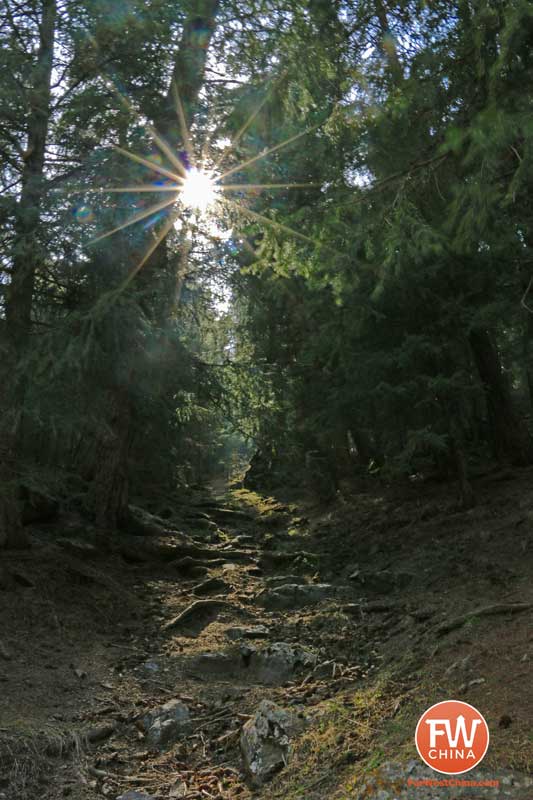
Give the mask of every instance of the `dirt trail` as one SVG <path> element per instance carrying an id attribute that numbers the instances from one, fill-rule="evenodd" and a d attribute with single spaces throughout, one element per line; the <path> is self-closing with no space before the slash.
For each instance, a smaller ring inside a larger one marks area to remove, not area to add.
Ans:
<path id="1" fill-rule="evenodd" d="M 242 490 L 223 498 L 199 494 L 186 506 L 158 509 L 167 519 L 167 528 L 187 532 L 205 556 L 169 558 L 169 547 L 183 542 L 181 535 L 170 532 L 145 555 L 133 546 L 104 554 L 91 546 L 91 533 L 79 520 L 68 519 L 33 530 L 33 550 L 4 557 L 0 573 L 0 796 L 4 800 L 87 800 L 101 797 L 156 798 L 331 798 L 397 796 L 399 783 L 417 767 L 412 735 L 419 714 L 435 701 L 457 696 L 484 710 L 493 740 L 483 769 L 508 778 L 509 796 L 519 798 L 533 761 L 533 708 L 531 687 L 533 574 L 533 492 L 528 488 L 533 474 L 526 470 L 511 476 L 489 476 L 478 482 L 479 506 L 468 514 L 455 509 L 445 487 L 371 490 L 328 509 L 289 505 Z M 282 755 L 289 764 L 261 788 L 243 762 L 241 731 L 266 698 L 303 724 Z"/>

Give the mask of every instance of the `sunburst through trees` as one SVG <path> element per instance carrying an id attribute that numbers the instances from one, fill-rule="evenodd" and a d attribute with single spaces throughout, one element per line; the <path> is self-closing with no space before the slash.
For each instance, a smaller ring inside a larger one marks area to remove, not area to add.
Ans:
<path id="1" fill-rule="evenodd" d="M 213 231 L 219 229 L 227 210 L 314 245 L 318 244 L 310 237 L 249 208 L 245 201 L 245 195 L 265 190 L 307 188 L 320 186 L 322 184 L 299 182 L 248 183 L 229 183 L 228 178 L 306 136 L 319 126 L 307 128 L 244 161 L 222 169 L 234 152 L 238 143 L 256 118 L 265 101 L 260 104 L 236 134 L 228 147 L 221 152 L 215 150 L 215 157 L 208 157 L 209 141 L 204 142 L 197 156 L 175 83 L 172 88 L 176 114 L 184 147 L 183 151 L 174 150 L 166 139 L 152 126 L 146 126 L 160 157 L 148 158 L 115 145 L 115 151 L 131 161 L 158 175 L 160 180 L 127 186 L 109 186 L 80 190 L 84 192 L 137 194 L 162 194 L 162 199 L 133 214 L 120 224 L 94 237 L 90 244 L 98 242 L 124 229 L 146 220 L 157 223 L 162 217 L 160 227 L 153 232 L 151 242 L 140 260 L 134 265 L 126 281 L 130 281 L 151 256 L 174 227 L 192 215 L 201 234 L 213 239 Z M 114 91 L 130 112 L 136 113 L 128 99 L 112 83 Z"/>

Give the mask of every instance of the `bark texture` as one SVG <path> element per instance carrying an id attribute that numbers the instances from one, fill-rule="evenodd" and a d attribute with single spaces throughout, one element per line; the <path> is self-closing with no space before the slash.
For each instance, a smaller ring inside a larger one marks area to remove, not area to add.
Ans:
<path id="1" fill-rule="evenodd" d="M 508 378 L 502 368 L 498 352 L 492 337 L 488 331 L 483 329 L 475 329 L 470 332 L 469 340 L 475 363 L 485 390 L 489 422 L 495 456 L 500 460 L 509 461 L 517 465 L 525 465 L 531 463 L 533 454 L 531 439 L 525 422 L 519 418 L 513 402 Z"/>

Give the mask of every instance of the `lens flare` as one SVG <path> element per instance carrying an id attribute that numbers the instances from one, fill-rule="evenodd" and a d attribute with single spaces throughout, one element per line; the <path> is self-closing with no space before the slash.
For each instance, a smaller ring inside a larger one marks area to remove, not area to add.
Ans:
<path id="1" fill-rule="evenodd" d="M 206 213 L 210 207 L 214 205 L 218 199 L 219 193 L 219 188 L 213 175 L 195 167 L 191 167 L 187 172 L 179 192 L 179 195 L 184 205 L 202 213 Z"/>

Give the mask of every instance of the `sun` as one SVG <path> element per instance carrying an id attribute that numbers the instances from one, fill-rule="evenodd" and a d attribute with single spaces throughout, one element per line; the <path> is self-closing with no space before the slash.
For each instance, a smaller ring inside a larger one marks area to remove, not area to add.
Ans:
<path id="1" fill-rule="evenodd" d="M 172 84 L 184 151 L 175 150 L 152 125 L 145 126 L 159 153 L 156 157 L 148 158 L 129 151 L 117 145 L 112 145 L 114 150 L 134 162 L 147 168 L 152 176 L 150 182 L 131 186 L 100 186 L 93 188 L 82 187 L 76 193 L 95 192 L 99 194 L 112 194 L 161 193 L 164 199 L 147 206 L 139 200 L 140 210 L 115 227 L 92 238 L 89 244 L 94 244 L 132 225 L 148 219 L 144 227 L 159 226 L 153 230 L 147 250 L 137 263 L 133 266 L 119 289 L 124 289 L 147 262 L 157 248 L 174 227 L 179 230 L 189 223 L 182 213 L 184 208 L 191 210 L 209 239 L 226 240 L 230 238 L 227 231 L 222 233 L 217 221 L 228 208 L 241 216 L 272 228 L 279 233 L 284 233 L 317 247 L 321 244 L 304 233 L 249 208 L 242 196 L 249 192 L 255 195 L 258 191 L 321 188 L 323 182 L 311 183 L 228 183 L 228 178 L 318 129 L 322 123 L 307 128 L 243 161 L 221 171 L 221 166 L 232 154 L 264 104 L 264 99 L 225 149 L 217 154 L 217 158 L 209 167 L 205 167 L 209 137 L 203 145 L 201 157 L 197 160 L 177 86 Z M 134 116 L 141 119 L 130 100 L 122 94 L 108 76 L 110 84 L 121 101 Z M 235 200 L 230 197 L 234 192 L 238 193 Z M 157 180 L 152 177 L 156 172 Z"/>
<path id="2" fill-rule="evenodd" d="M 183 204 L 188 207 L 201 213 L 205 213 L 219 200 L 220 190 L 217 184 L 217 180 L 214 174 L 192 166 L 186 173 L 181 187 L 179 191 L 179 196 Z"/>

